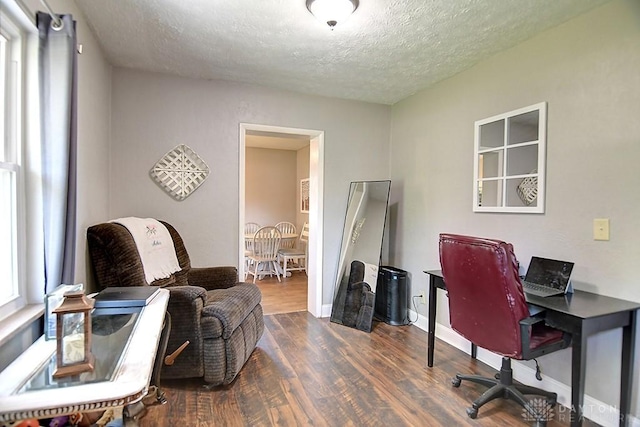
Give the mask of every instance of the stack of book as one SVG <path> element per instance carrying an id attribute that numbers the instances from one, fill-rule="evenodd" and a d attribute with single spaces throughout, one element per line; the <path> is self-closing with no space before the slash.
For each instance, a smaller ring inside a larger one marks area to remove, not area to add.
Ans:
<path id="1" fill-rule="evenodd" d="M 127 308 L 134 311 L 138 311 L 149 303 L 158 294 L 160 287 L 156 286 L 133 286 L 131 287 L 109 287 L 100 292 L 94 297 L 95 303 L 95 308 L 104 311 L 104 309 L 112 309 L 122 311 Z"/>

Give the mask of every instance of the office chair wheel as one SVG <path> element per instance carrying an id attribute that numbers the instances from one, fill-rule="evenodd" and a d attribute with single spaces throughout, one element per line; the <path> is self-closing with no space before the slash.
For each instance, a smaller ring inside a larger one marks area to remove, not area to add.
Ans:
<path id="1" fill-rule="evenodd" d="M 473 407 L 470 407 L 466 409 L 467 415 L 472 419 L 476 419 L 478 413 L 478 409 Z"/>
<path id="2" fill-rule="evenodd" d="M 461 383 L 461 379 L 454 377 L 451 381 L 452 385 L 457 388 L 460 387 Z"/>

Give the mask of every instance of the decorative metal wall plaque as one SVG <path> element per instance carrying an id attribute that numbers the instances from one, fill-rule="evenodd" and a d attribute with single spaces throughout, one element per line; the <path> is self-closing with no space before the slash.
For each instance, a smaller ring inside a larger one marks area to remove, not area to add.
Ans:
<path id="1" fill-rule="evenodd" d="M 186 145 L 180 144 L 163 156 L 153 167 L 150 171 L 150 176 L 164 191 L 177 200 L 181 201 L 185 199 L 199 187 L 206 179 L 210 171 L 209 167 L 199 155 L 192 149 Z"/>

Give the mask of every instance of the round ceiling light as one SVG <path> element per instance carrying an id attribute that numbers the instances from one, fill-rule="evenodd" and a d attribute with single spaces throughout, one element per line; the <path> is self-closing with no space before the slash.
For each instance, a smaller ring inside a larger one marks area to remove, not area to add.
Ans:
<path id="1" fill-rule="evenodd" d="M 351 15 L 357 8 L 359 4 L 359 0 L 307 0 L 306 5 L 308 9 L 317 19 L 326 24 L 332 29 L 339 23 L 343 21 Z"/>

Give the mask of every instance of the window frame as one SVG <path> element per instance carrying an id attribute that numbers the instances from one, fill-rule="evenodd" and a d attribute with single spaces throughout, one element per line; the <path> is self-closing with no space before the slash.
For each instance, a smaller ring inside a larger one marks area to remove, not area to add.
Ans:
<path id="1" fill-rule="evenodd" d="M 0 158 L 0 169 L 11 171 L 14 176 L 13 199 L 14 203 L 12 223 L 13 257 L 11 261 L 14 271 L 14 283 L 10 284 L 14 288 L 11 296 L 0 302 L 0 320 L 19 313 L 29 304 L 41 304 L 43 300 L 43 292 L 29 286 L 27 274 L 29 262 L 27 258 L 27 199 L 26 164 L 28 139 L 36 135 L 39 141 L 39 109 L 35 100 L 39 91 L 39 84 L 37 76 L 37 29 L 34 22 L 28 16 L 16 3 L 0 0 L 0 19 L 3 23 L 0 31 L 7 40 L 7 61 L 0 65 L 10 72 L 5 75 L 5 104 L 2 119 L 5 125 L 3 141 L 4 157 Z"/>

